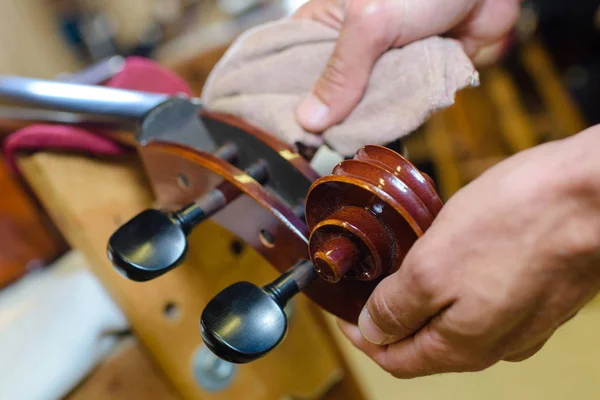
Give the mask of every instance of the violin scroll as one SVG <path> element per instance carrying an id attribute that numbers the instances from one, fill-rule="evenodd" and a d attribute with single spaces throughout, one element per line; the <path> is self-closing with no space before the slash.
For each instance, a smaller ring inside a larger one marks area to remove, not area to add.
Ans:
<path id="1" fill-rule="evenodd" d="M 338 283 L 344 278 L 349 280 L 372 281 L 390 274 L 397 270 L 409 249 L 431 224 L 442 207 L 442 202 L 435 190 L 433 181 L 396 152 L 380 146 L 366 146 L 359 150 L 354 159 L 341 162 L 333 171 L 332 175 L 321 178 L 314 182 L 309 191 L 306 202 L 306 219 L 310 231 L 309 252 L 315 268 L 320 277 L 331 283 Z"/>

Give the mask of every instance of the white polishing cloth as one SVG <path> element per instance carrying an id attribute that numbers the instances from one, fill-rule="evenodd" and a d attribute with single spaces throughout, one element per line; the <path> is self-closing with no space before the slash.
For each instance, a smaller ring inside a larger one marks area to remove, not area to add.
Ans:
<path id="1" fill-rule="evenodd" d="M 128 322 L 120 310 L 108 295 L 93 274 L 86 268 L 84 258 L 72 251 L 47 270 L 32 273 L 0 292 L 0 400 L 46 400 L 63 398 L 104 358 L 117 343 L 115 332 L 128 330 Z"/>

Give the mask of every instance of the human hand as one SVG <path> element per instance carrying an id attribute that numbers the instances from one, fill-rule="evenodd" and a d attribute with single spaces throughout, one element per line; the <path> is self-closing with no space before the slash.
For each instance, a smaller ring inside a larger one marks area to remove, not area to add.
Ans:
<path id="1" fill-rule="evenodd" d="M 378 285 L 360 316 L 359 327 L 340 322 L 342 330 L 351 342 L 387 371 L 398 378 L 410 378 L 440 373 L 482 370 L 502 360 L 521 361 L 536 353 L 559 327 L 569 319 L 599 291 L 600 284 L 600 159 L 591 149 L 600 149 L 600 125 L 565 140 L 545 144 L 518 154 L 493 167 L 449 200 L 431 226 L 410 250 L 399 270 Z"/>
<path id="2" fill-rule="evenodd" d="M 316 83 L 311 95 L 301 103 L 296 114 L 297 120 L 309 132 L 319 133 L 346 118 L 361 99 L 366 88 L 372 68 L 379 57 L 389 49 L 403 46 L 414 41 L 435 35 L 447 34 L 457 39 L 462 43 L 467 54 L 474 56 L 481 47 L 500 41 L 509 31 L 517 20 L 521 0 L 312 0 L 304 5 L 294 14 L 294 18 L 310 19 L 318 21 L 340 31 L 339 39 L 327 66 Z"/>

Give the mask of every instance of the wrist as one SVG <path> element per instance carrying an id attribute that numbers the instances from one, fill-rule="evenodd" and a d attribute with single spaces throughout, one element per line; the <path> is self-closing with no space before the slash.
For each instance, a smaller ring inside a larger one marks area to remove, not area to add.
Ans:
<path id="1" fill-rule="evenodd" d="M 596 266 L 600 278 L 600 157 L 597 153 L 600 149 L 600 124 L 562 141 L 564 145 L 556 149 L 561 153 L 555 155 L 561 159 L 555 166 L 559 167 L 553 171 L 555 176 L 554 180 L 560 182 L 557 195 L 562 197 L 571 205 L 566 208 L 563 221 L 564 234 L 563 238 L 570 254 L 578 258 L 586 259 Z"/>
<path id="2" fill-rule="evenodd" d="M 596 202 L 600 208 L 600 156 L 598 153 L 600 150 L 600 124 L 588 129 L 565 140 L 565 144 L 563 154 L 566 158 L 562 164 L 564 166 L 568 188 L 583 196 L 592 203 Z"/>

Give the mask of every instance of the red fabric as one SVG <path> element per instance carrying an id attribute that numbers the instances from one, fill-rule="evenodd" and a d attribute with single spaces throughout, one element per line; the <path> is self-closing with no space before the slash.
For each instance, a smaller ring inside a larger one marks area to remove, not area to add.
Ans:
<path id="1" fill-rule="evenodd" d="M 67 125 L 35 124 L 12 133 L 3 143 L 6 161 L 13 172 L 18 174 L 15 159 L 17 153 L 23 151 L 52 150 L 69 151 L 99 155 L 119 155 L 131 150 L 114 142 L 98 133 Z M 128 57 L 125 62 L 123 69 L 105 84 L 109 87 L 173 95 L 181 93 L 191 96 L 191 90 L 185 81 L 172 72 L 165 69 L 153 61 L 139 57 Z"/>
<path id="2" fill-rule="evenodd" d="M 21 129 L 6 138 L 4 142 L 4 153 L 9 167 L 13 172 L 18 173 L 15 157 L 18 152 L 44 150 L 72 151 L 97 155 L 106 155 L 113 156 L 125 154 L 128 149 L 116 143 L 105 137 L 77 127 L 61 125 L 36 124 Z"/>
<path id="3" fill-rule="evenodd" d="M 109 81 L 106 86 L 110 87 L 148 92 L 174 95 L 181 93 L 191 96 L 191 90 L 188 84 L 180 77 L 151 60 L 139 57 L 130 57 L 126 59 L 124 68 Z"/>

